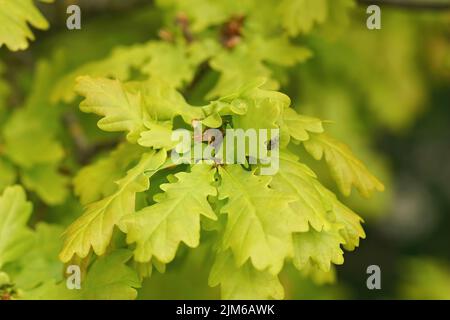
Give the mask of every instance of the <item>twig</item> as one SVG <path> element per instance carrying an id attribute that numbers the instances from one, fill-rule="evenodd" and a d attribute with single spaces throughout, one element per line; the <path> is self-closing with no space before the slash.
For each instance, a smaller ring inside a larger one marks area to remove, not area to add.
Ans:
<path id="1" fill-rule="evenodd" d="M 379 5 L 392 6 L 406 9 L 439 10 L 446 10 L 450 9 L 450 1 L 435 1 L 413 0 L 358 0 L 359 4 L 364 5 L 372 5 L 370 4 Z"/>

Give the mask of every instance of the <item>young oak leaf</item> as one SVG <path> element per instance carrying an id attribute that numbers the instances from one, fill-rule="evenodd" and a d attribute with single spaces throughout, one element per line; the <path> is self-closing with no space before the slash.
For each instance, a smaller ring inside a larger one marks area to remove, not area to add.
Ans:
<path id="1" fill-rule="evenodd" d="M 290 222 L 295 232 L 305 232 L 309 230 L 310 224 L 316 231 L 326 230 L 330 229 L 329 213 L 332 209 L 333 205 L 328 193 L 326 189 L 321 185 L 313 171 L 302 163 L 298 162 L 298 157 L 286 151 L 282 151 L 280 155 L 279 171 L 273 178 L 270 185 L 273 189 L 283 193 L 295 196 L 296 201 L 289 203 L 292 214 Z"/>
<path id="2" fill-rule="evenodd" d="M 164 121 L 173 120 L 174 117 L 179 116 L 188 124 L 191 125 L 193 120 L 198 120 L 202 119 L 206 116 L 202 108 L 189 105 L 186 101 L 181 93 L 168 83 L 158 78 L 150 78 L 150 79 L 142 83 L 137 89 L 141 92 L 146 110 L 151 119 L 159 121 Z"/>
<path id="3" fill-rule="evenodd" d="M 249 85 L 241 87 L 237 94 L 230 95 L 219 100 L 221 101 L 230 103 L 232 105 L 241 105 L 240 109 L 246 110 L 246 113 L 236 113 L 232 116 L 234 128 L 240 128 L 245 130 L 250 129 L 274 129 L 279 127 L 278 123 L 284 109 L 289 107 L 291 101 L 288 96 L 280 92 L 259 88 L 265 82 L 263 78 L 262 81 L 254 81 Z"/>
<path id="4" fill-rule="evenodd" d="M 202 108 L 189 105 L 181 94 L 172 86 L 161 79 L 157 78 L 150 78 L 149 80 L 141 82 L 132 82 L 124 84 L 117 80 L 113 80 L 106 78 L 94 78 L 87 76 L 80 76 L 77 81 L 76 91 L 86 99 L 80 103 L 80 108 L 83 112 L 94 113 L 103 117 L 98 123 L 99 128 L 106 131 L 124 131 L 128 132 L 127 139 L 134 144 L 139 138 L 141 133 L 147 131 L 145 126 L 151 126 L 155 121 L 166 122 L 172 121 L 174 117 L 181 116 L 187 124 L 191 124 L 193 120 L 199 119 L 203 119 L 206 115 Z"/>
<path id="5" fill-rule="evenodd" d="M 136 193 L 144 191 L 149 188 L 149 179 L 164 163 L 166 159 L 166 151 L 162 150 L 158 152 L 152 151 L 144 154 L 138 164 L 127 172 L 126 176 L 117 182 L 118 188 L 113 194 L 101 200 L 88 205 L 85 210 L 84 214 L 68 227 L 64 234 L 64 245 L 59 257 L 64 262 L 68 262 L 75 255 L 81 258 L 87 257 L 91 247 L 98 256 L 104 254 L 112 236 L 113 230 L 123 216 L 134 212 L 135 208 L 135 199 Z"/>
<path id="6" fill-rule="evenodd" d="M 268 79 L 265 84 L 265 88 L 270 89 L 278 89 L 280 84 L 277 78 L 282 78 L 273 69 L 274 66 L 280 66 L 287 67 L 306 60 L 311 56 L 311 51 L 303 47 L 297 46 L 290 42 L 288 37 L 262 37 L 249 30 L 248 31 L 250 36 L 246 41 L 241 43 L 231 51 L 222 51 L 214 55 L 210 61 L 211 68 L 220 73 L 220 77 L 217 83 L 214 87 L 207 95 L 209 97 L 220 97 L 235 92 L 242 86 L 247 84 L 257 78 L 263 77 Z"/>
<path id="7" fill-rule="evenodd" d="M 58 166 L 51 164 L 45 164 L 43 165 L 37 165 L 30 168 L 24 168 L 21 172 L 21 179 L 24 186 L 29 190 L 35 191 L 44 202 L 51 205 L 55 205 L 63 203 L 69 193 L 67 188 L 68 182 L 67 178 L 58 172 Z"/>
<path id="8" fill-rule="evenodd" d="M 344 261 L 341 245 L 347 250 L 352 251 L 358 246 L 360 238 L 365 239 L 365 233 L 361 225 L 362 219 L 356 214 L 340 202 L 332 192 L 325 190 L 332 202 L 334 221 L 331 228 L 318 232 L 312 229 L 307 232 L 294 234 L 293 238 L 294 246 L 294 264 L 299 270 L 303 270 L 308 263 L 311 263 L 319 268 L 322 272 L 329 272 L 331 263 L 338 264 L 342 264 Z"/>
<path id="9" fill-rule="evenodd" d="M 22 183 L 28 190 L 36 192 L 45 203 L 52 205 L 62 203 L 68 194 L 66 177 L 58 171 L 59 163 L 65 152 L 62 145 L 57 139 L 57 133 L 59 129 L 58 120 L 61 114 L 61 108 L 48 108 L 48 98 L 46 94 L 54 81 L 56 71 L 50 72 L 47 61 L 39 61 L 36 70 L 36 75 L 31 85 L 32 89 L 23 106 L 14 111 L 4 124 L 0 125 L 4 140 L 3 153 L 8 160 L 18 166 Z M 56 70 L 59 68 L 54 66 Z"/>
<path id="10" fill-rule="evenodd" d="M 283 113 L 281 121 L 283 126 L 285 126 L 290 136 L 292 136 L 295 140 L 300 141 L 305 141 L 309 139 L 310 135 L 309 133 L 322 133 L 324 130 L 321 120 L 317 118 L 301 115 L 297 113 L 294 109 L 290 108 L 284 108 Z"/>
<path id="11" fill-rule="evenodd" d="M 185 43 L 172 43 L 160 41 L 151 41 L 144 43 L 118 47 L 107 57 L 103 59 L 89 62 L 76 69 L 65 76 L 56 85 L 52 91 L 52 101 L 59 101 L 72 102 L 76 96 L 73 90 L 74 85 L 78 76 L 88 75 L 99 77 L 110 77 L 122 81 L 128 81 L 132 79 L 135 70 L 138 70 L 145 79 L 146 76 L 163 81 L 173 88 L 180 88 L 191 81 L 198 66 L 215 52 L 217 46 L 216 42 L 209 39 L 204 41 L 200 40 L 188 45 Z"/>
<path id="12" fill-rule="evenodd" d="M 283 299 L 284 295 L 284 290 L 277 276 L 266 270 L 260 271 L 254 268 L 252 264 L 248 262 L 241 266 L 237 265 L 231 251 L 227 251 L 218 253 L 210 273 L 209 280 L 210 287 L 221 286 L 221 295 L 222 299 L 242 300 L 251 299 L 267 299 L 271 298 L 278 299 Z"/>
<path id="13" fill-rule="evenodd" d="M 43 30 L 48 29 L 49 25 L 47 21 L 35 6 L 32 0 L 17 0 L 13 1 L 9 0 L 0 0 L 0 25 L 2 26 L 0 29 L 0 48 L 4 43 L 11 51 L 25 50 L 28 46 L 28 40 L 34 40 L 34 36 L 29 27 L 28 23 L 37 28 Z M 42 2 L 50 3 L 55 0 L 39 0 Z"/>
<path id="14" fill-rule="evenodd" d="M 283 0 L 279 3 L 278 10 L 282 24 L 290 36 L 296 36 L 300 33 L 308 33 L 312 29 L 314 25 L 322 23 L 326 20 L 328 13 L 328 7 L 327 0 Z"/>
<path id="15" fill-rule="evenodd" d="M 10 160 L 19 166 L 25 168 L 30 168 L 35 165 L 48 164 L 55 164 L 64 157 L 64 151 L 62 146 L 55 138 L 53 133 L 47 128 L 48 124 L 37 111 L 33 110 L 28 107 L 17 109 L 9 118 L 2 129 L 5 145 L 5 154 Z"/>
<path id="16" fill-rule="evenodd" d="M 340 246 L 346 242 L 339 232 L 340 226 L 335 224 L 332 228 L 326 231 L 324 230 L 319 232 L 312 229 L 306 232 L 293 234 L 294 254 L 293 262 L 297 269 L 302 270 L 308 263 L 312 262 L 318 266 L 323 272 L 330 272 L 331 263 L 340 265 L 344 263 L 343 251 Z"/>
<path id="17" fill-rule="evenodd" d="M 247 45 L 246 45 L 236 47 L 234 51 L 224 51 L 212 58 L 209 64 L 212 69 L 220 73 L 220 77 L 216 84 L 207 95 L 208 98 L 214 98 L 228 95 L 235 92 L 244 85 L 259 77 L 271 79 L 272 72 L 269 67 L 264 64 L 261 60 L 254 56 Z M 265 85 L 268 86 L 272 89 L 277 89 L 279 85 L 276 81 L 272 80 Z"/>
<path id="18" fill-rule="evenodd" d="M 364 231 L 361 226 L 361 218 L 339 202 L 335 195 L 318 182 L 314 173 L 303 164 L 298 162 L 298 157 L 288 152 L 280 152 L 280 168 L 278 174 L 274 176 L 270 186 L 274 189 L 289 194 L 295 194 L 298 200 L 289 204 L 293 214 L 290 224 L 296 228 L 293 236 L 294 254 L 294 263 L 299 270 L 303 270 L 308 263 L 316 265 L 324 272 L 329 272 L 331 263 L 338 264 L 343 264 L 343 252 L 340 246 L 352 251 L 359 243 L 359 238 L 365 238 Z"/>
<path id="19" fill-rule="evenodd" d="M 150 58 L 151 54 L 150 48 L 153 46 L 153 41 L 142 44 L 137 44 L 129 46 L 121 46 L 113 50 L 113 51 L 107 58 L 87 63 L 76 69 L 63 77 L 55 86 L 52 92 L 51 100 L 55 102 L 62 100 L 67 103 L 72 102 L 76 96 L 74 90 L 77 80 L 80 76 L 90 75 L 92 77 L 104 78 L 105 77 L 116 79 L 120 81 L 126 81 L 130 79 L 131 75 L 131 70 L 134 68 L 138 69 Z"/>
<path id="20" fill-rule="evenodd" d="M 176 13 L 181 12 L 185 14 L 189 18 L 190 28 L 195 33 L 203 31 L 212 26 L 219 25 L 225 22 L 226 20 L 234 15 L 241 14 L 241 10 L 244 4 L 226 0 L 207 1 L 199 0 L 181 0 L 162 1 L 160 0 L 155 3 L 167 11 Z"/>
<path id="21" fill-rule="evenodd" d="M 188 53 L 187 46 L 184 44 L 175 44 L 167 42 L 154 42 L 148 49 L 151 54 L 151 58 L 141 67 L 141 72 L 148 75 L 162 80 L 175 88 L 180 88 L 182 85 L 191 81 L 195 73 L 197 64 L 193 64 Z"/>
<path id="22" fill-rule="evenodd" d="M 137 296 L 137 292 L 135 288 L 139 288 L 141 285 L 139 278 L 135 270 L 125 264 L 132 257 L 132 252 L 122 249 L 111 252 L 113 253 L 104 257 L 99 257 L 88 270 L 85 280 L 82 282 L 80 290 L 71 290 L 67 288 L 66 281 L 58 282 L 54 280 L 49 281 L 40 286 L 35 289 L 25 292 L 23 298 L 27 299 L 36 300 L 48 299 L 51 300 L 134 300 Z"/>
<path id="23" fill-rule="evenodd" d="M 88 76 L 82 76 L 77 79 L 76 91 L 85 98 L 80 105 L 81 112 L 94 113 L 103 117 L 98 123 L 98 127 L 103 130 L 112 132 L 119 131 L 127 131 L 127 139 L 131 142 L 135 142 L 144 128 L 143 120 L 145 119 L 144 113 L 143 100 L 140 92 L 133 92 L 125 87 L 120 81 L 103 78 L 92 78 Z"/>
<path id="24" fill-rule="evenodd" d="M 169 150 L 173 149 L 177 144 L 178 142 L 173 140 L 172 137 L 173 130 L 172 129 L 172 124 L 169 122 L 164 122 L 148 121 L 148 120 L 143 122 L 147 130 L 141 132 L 139 140 L 137 141 L 139 145 L 146 147 L 152 147 L 156 149 L 165 148 L 163 149 Z"/>
<path id="25" fill-rule="evenodd" d="M 341 235 L 345 241 L 344 248 L 349 251 L 353 251 L 357 246 L 358 248 L 360 239 L 364 239 L 366 235 L 361 225 L 363 219 L 339 201 L 337 199 L 335 195 L 329 192 L 333 198 L 333 212 L 335 216 L 337 223 L 343 226 L 339 231 Z"/>
<path id="26" fill-rule="evenodd" d="M 252 172 L 244 171 L 240 165 L 229 165 L 218 170 L 222 179 L 219 188 L 219 200 L 227 198 L 228 202 L 221 208 L 221 213 L 227 214 L 228 218 L 222 241 L 223 249 L 231 248 L 237 262 L 238 267 L 243 265 L 249 258 L 258 271 L 267 269 L 273 274 L 277 274 L 282 268 L 285 257 L 292 253 L 291 233 L 293 228 L 290 223 L 289 203 L 295 201 L 294 197 L 269 188 L 271 178 L 267 176 L 257 176 Z"/>
<path id="27" fill-rule="evenodd" d="M 255 36 L 250 40 L 250 45 L 253 51 L 258 53 L 265 62 L 285 67 L 293 66 L 297 63 L 304 62 L 312 56 L 312 51 L 304 47 L 293 44 L 287 36 L 280 36 L 268 38 L 268 37 Z"/>
<path id="28" fill-rule="evenodd" d="M 98 259 L 88 271 L 84 288 L 81 293 L 83 299 L 90 300 L 99 300 L 122 299 L 131 300 L 137 298 L 137 292 L 135 288 L 139 288 L 141 285 L 136 272 L 125 264 L 131 257 L 133 255 L 129 250 L 117 250 L 106 257 Z"/>
<path id="29" fill-rule="evenodd" d="M 60 238 L 64 228 L 58 225 L 39 222 L 36 226 L 33 235 L 33 244 L 27 252 L 14 262 L 14 265 L 10 272 L 12 278 L 17 287 L 23 290 L 30 290 L 47 281 L 54 279 L 62 280 L 63 276 L 62 270 L 63 265 L 58 259 L 58 254 L 61 248 L 61 243 Z"/>
<path id="30" fill-rule="evenodd" d="M 27 251 L 32 241 L 32 231 L 27 227 L 27 223 L 32 211 L 32 204 L 26 201 L 25 193 L 22 187 L 18 186 L 14 186 L 10 187 L 7 187 L 0 198 L 0 268 L 7 263 L 15 260 Z"/>
<path id="31" fill-rule="evenodd" d="M 80 202 L 84 205 L 108 196 L 114 192 L 117 186 L 114 182 L 121 178 L 123 173 L 132 162 L 139 159 L 142 155 L 145 149 L 140 147 L 140 146 L 128 143 L 122 143 L 113 151 L 107 156 L 100 159 L 93 163 L 82 168 L 77 174 L 73 180 L 75 194 L 80 197 Z"/>
<path id="32" fill-rule="evenodd" d="M 317 285 L 332 284 L 336 282 L 336 267 L 332 264 L 329 271 L 323 271 L 317 264 L 312 262 L 310 258 L 309 263 L 302 266 L 302 270 L 299 270 L 304 277 L 309 278 Z"/>
<path id="33" fill-rule="evenodd" d="M 198 247 L 200 235 L 200 216 L 202 215 L 215 221 L 216 217 L 208 201 L 208 196 L 214 196 L 218 193 L 213 185 L 215 172 L 210 165 L 202 164 L 192 166 L 190 173 L 183 172 L 176 174 L 177 181 L 161 185 L 161 189 L 166 192 L 155 197 L 156 203 L 143 209 L 137 213 L 124 216 L 120 223 L 121 230 L 127 234 L 127 243 L 136 242 L 136 248 L 134 252 L 135 260 L 139 262 L 147 262 L 154 256 L 163 263 L 169 263 L 174 257 L 180 242 L 183 242 L 190 247 Z"/>
<path id="34" fill-rule="evenodd" d="M 321 160 L 324 155 L 332 176 L 338 185 L 339 189 L 344 195 L 349 196 L 353 185 L 356 187 L 360 194 L 365 197 L 369 197 L 373 191 L 384 191 L 384 186 L 376 177 L 372 175 L 361 161 L 355 157 L 348 146 L 338 141 L 324 133 L 322 134 L 311 134 L 309 140 L 303 142 L 306 150 L 317 160 Z"/>

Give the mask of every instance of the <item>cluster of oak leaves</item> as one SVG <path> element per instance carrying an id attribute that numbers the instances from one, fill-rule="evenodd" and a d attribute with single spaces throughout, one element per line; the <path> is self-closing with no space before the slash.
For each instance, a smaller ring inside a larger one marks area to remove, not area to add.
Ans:
<path id="1" fill-rule="evenodd" d="M 161 40 L 116 49 L 105 59 L 89 63 L 54 81 L 40 91 L 53 94 L 33 94 L 23 108 L 8 114 L 0 102 L 3 146 L 0 155 L 1 178 L 15 183 L 19 177 L 21 185 L 4 187 L 0 201 L 0 287 L 6 298 L 65 298 L 70 299 L 135 298 L 143 277 L 150 276 L 153 267 L 161 271 L 175 258 L 181 243 L 195 251 L 204 235 L 208 233 L 209 253 L 215 260 L 210 272 L 209 286 L 220 285 L 222 298 L 283 298 L 285 292 L 277 277 L 286 262 L 291 262 L 302 272 L 311 276 L 333 273 L 333 264 L 343 264 L 343 248 L 353 250 L 365 236 L 360 217 L 339 201 L 336 195 L 322 185 L 313 171 L 300 161 L 297 150 L 304 148 L 316 161 L 324 158 L 336 183 L 344 195 L 349 195 L 353 186 L 365 197 L 384 187 L 351 152 L 347 146 L 328 135 L 321 120 L 301 115 L 292 108 L 290 98 L 277 90 L 280 86 L 279 73 L 312 56 L 309 50 L 294 43 L 293 39 L 329 18 L 337 6 L 344 12 L 353 5 L 353 1 L 309 0 L 283 1 L 158 1 L 159 8 L 173 23 L 161 32 Z M 27 226 L 33 206 L 26 198 L 24 189 L 35 193 L 48 205 L 60 204 L 68 191 L 61 192 L 66 182 L 57 169 L 65 153 L 48 123 L 56 121 L 37 105 L 74 101 L 77 94 L 84 97 L 79 110 L 101 116 L 97 127 L 108 132 L 125 132 L 126 136 L 113 151 L 81 169 L 72 180 L 74 191 L 85 210 L 64 232 L 61 251 L 62 227 L 40 222 L 33 229 Z M 259 176 L 260 166 L 204 162 L 190 165 L 175 165 L 170 158 L 170 152 L 175 146 L 171 138 L 172 131 L 179 128 L 192 129 L 192 121 L 201 121 L 204 128 L 280 129 L 279 172 L 273 176 Z M 18 24 L 7 35 L 0 32 L 0 42 L 13 51 L 27 48 L 27 38 L 32 37 L 27 22 L 38 28 L 46 28 L 46 24 L 31 0 L 23 1 L 23 7 L 16 7 L 17 1 L 1 1 L 0 23 Z M 219 80 L 206 95 L 207 105 L 193 106 L 187 102 L 181 93 L 195 85 L 198 69 L 210 68 L 219 74 Z M 82 290 L 68 290 L 62 276 L 63 264 L 78 264 L 83 272 Z M 39 77 L 52 78 L 52 67 L 46 62 L 39 64 L 36 85 L 39 90 Z M 126 243 L 115 238 L 120 232 L 126 235 Z M 144 205 L 136 199 L 143 194 L 147 197 Z M 136 69 L 140 72 L 139 82 L 133 78 Z M 53 263 L 58 252 L 61 263 Z M 154 182 L 162 175 L 163 183 Z"/>

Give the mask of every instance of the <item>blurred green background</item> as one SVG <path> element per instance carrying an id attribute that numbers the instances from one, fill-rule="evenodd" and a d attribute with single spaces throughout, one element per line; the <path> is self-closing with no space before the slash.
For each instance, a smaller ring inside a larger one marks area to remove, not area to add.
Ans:
<path id="1" fill-rule="evenodd" d="M 325 23 L 309 34 L 300 37 L 296 40 L 312 50 L 314 57 L 280 73 L 281 90 L 289 95 L 299 112 L 329 120 L 334 135 L 351 146 L 354 151 L 386 185 L 386 191 L 369 200 L 362 199 L 355 193 L 348 199 L 341 199 L 364 218 L 367 237 L 356 251 L 345 253 L 345 264 L 336 268 L 337 283 L 319 284 L 305 278 L 293 268 L 287 266 L 282 275 L 287 299 L 450 299 L 450 21 L 450 11 L 382 6 L 382 30 L 366 29 L 366 6 L 358 4 L 349 14 L 333 23 Z M 28 91 L 34 93 L 35 99 L 51 97 L 55 85 L 65 75 L 88 62 L 106 58 L 114 48 L 156 39 L 166 19 L 149 1 L 130 0 L 126 1 L 98 0 L 94 1 L 58 1 L 52 6 L 43 5 L 42 9 L 52 26 L 48 32 L 35 31 L 36 39 L 27 51 L 15 53 L 0 48 L 0 72 L 11 86 L 5 94 L 7 108 L 15 108 L 25 103 Z M 140 291 L 140 298 L 174 298 L 178 299 L 219 298 L 218 289 L 207 287 L 207 267 L 213 262 L 200 250 L 183 252 L 162 274 L 156 271 Z M 82 30 L 68 31 L 65 24 L 67 15 L 64 9 L 73 2 L 82 7 Z M 366 268 L 371 264 L 379 265 L 382 273 L 382 290 L 368 290 L 366 286 Z M 72 220 L 78 206 L 71 200 L 54 210 L 68 213 L 49 218 L 65 225 Z M 80 114 L 90 135 L 101 141 L 108 141 L 110 136 L 97 131 L 94 117 Z M 309 163 L 329 188 L 336 190 L 322 163 Z M 57 119 L 67 110 L 77 110 L 78 100 L 61 105 L 60 111 L 52 111 L 51 119 Z M 36 68 L 37 61 L 46 61 L 47 65 Z M 65 126 L 57 120 L 55 126 Z"/>

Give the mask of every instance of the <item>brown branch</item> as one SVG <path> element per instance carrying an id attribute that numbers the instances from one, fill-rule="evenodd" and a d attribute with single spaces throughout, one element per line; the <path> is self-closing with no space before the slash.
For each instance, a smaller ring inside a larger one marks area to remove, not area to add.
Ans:
<path id="1" fill-rule="evenodd" d="M 434 10 L 446 10 L 450 9 L 450 1 L 446 0 L 447 1 L 442 1 L 437 0 L 433 1 L 419 0 L 358 0 L 358 3 L 362 5 L 372 5 L 389 6 L 401 8 L 406 9 L 411 9 Z"/>

